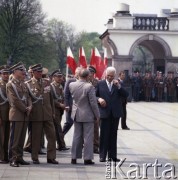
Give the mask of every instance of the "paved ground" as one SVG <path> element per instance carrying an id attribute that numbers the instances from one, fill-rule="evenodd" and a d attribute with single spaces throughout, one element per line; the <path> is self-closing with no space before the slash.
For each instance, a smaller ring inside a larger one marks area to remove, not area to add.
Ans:
<path id="1" fill-rule="evenodd" d="M 114 164 L 106 163 L 100 163 L 99 160 L 98 155 L 95 155 L 95 166 L 87 166 L 83 165 L 83 160 L 79 160 L 77 165 L 70 165 L 70 151 L 64 152 L 57 152 L 57 160 L 61 163 L 58 165 L 51 165 L 46 163 L 46 156 L 40 156 L 41 165 L 22 166 L 18 168 L 13 168 L 8 165 L 0 165 L 0 180 L 9 180 L 7 179 L 18 180 L 39 180 L 37 179 L 46 180 L 52 180 L 63 179 L 67 180 L 72 179 L 91 179 L 96 180 L 108 178 L 123 179 L 130 179 L 136 177 L 135 179 L 143 179 L 147 177 L 152 180 L 159 176 L 163 179 L 169 176 L 173 179 L 178 175 L 178 103 L 149 103 L 141 102 L 137 103 L 128 103 L 128 125 L 131 129 L 130 131 L 118 130 L 118 157 L 124 161 L 119 169 L 120 164 L 116 164 L 116 169 Z M 71 146 L 73 128 L 65 138 L 67 146 Z M 24 159 L 30 162 L 31 160 L 29 154 L 25 152 Z M 148 166 L 153 166 L 151 167 L 145 168 Z"/>

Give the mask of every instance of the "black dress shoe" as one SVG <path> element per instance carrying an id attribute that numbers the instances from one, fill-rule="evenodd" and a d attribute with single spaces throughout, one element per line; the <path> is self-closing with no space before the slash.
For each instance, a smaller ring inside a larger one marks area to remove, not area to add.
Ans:
<path id="1" fill-rule="evenodd" d="M 108 158 L 108 161 L 119 162 L 120 162 L 120 159 L 116 158 Z"/>
<path id="2" fill-rule="evenodd" d="M 66 147 L 60 147 L 62 148 L 57 148 L 57 150 L 61 151 L 65 151 L 71 149 Z"/>
<path id="3" fill-rule="evenodd" d="M 23 150 L 26 152 L 31 153 L 31 148 L 24 148 Z"/>
<path id="4" fill-rule="evenodd" d="M 94 152 L 95 154 L 99 154 L 99 151 L 95 149 Z"/>
<path id="5" fill-rule="evenodd" d="M 122 130 L 130 130 L 130 128 L 126 127 L 127 128 L 122 128 Z"/>
<path id="6" fill-rule="evenodd" d="M 41 150 L 37 153 L 41 155 L 46 155 L 46 153 Z"/>
<path id="7" fill-rule="evenodd" d="M 19 163 L 16 161 L 12 161 L 11 163 L 10 161 L 10 166 L 15 167 L 19 167 Z"/>
<path id="8" fill-rule="evenodd" d="M 36 160 L 33 160 L 33 164 L 40 164 L 40 162 L 37 158 Z"/>
<path id="9" fill-rule="evenodd" d="M 71 159 L 71 164 L 77 164 L 77 160 L 75 159 Z"/>
<path id="10" fill-rule="evenodd" d="M 47 159 L 47 163 L 54 164 L 59 164 L 58 161 L 57 161 L 54 159 Z"/>
<path id="11" fill-rule="evenodd" d="M 102 158 L 100 158 L 100 162 L 106 162 L 106 159 Z"/>
<path id="12" fill-rule="evenodd" d="M 91 160 L 84 160 L 84 164 L 87 165 L 94 165 L 96 163 Z"/>
<path id="13" fill-rule="evenodd" d="M 20 163 L 18 164 L 25 165 L 30 165 L 30 163 L 25 161 L 22 159 L 16 162 Z"/>

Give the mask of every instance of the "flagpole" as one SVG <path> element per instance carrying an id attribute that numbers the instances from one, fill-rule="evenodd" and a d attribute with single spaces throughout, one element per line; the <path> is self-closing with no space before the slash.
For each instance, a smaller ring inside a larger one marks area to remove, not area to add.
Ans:
<path id="1" fill-rule="evenodd" d="M 68 73 L 69 69 L 68 64 L 66 64 L 66 81 L 68 78 Z"/>

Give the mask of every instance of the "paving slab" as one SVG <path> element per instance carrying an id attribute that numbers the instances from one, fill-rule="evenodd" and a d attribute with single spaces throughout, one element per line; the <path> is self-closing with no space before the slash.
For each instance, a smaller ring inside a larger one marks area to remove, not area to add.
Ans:
<path id="1" fill-rule="evenodd" d="M 117 148 L 118 156 L 122 161 L 122 165 L 109 162 L 105 163 L 99 163 L 99 157 L 96 153 L 94 156 L 94 160 L 96 164 L 92 166 L 85 166 L 82 159 L 78 160 L 78 164 L 74 165 L 70 164 L 71 159 L 71 155 L 70 151 L 57 151 L 57 160 L 59 161 L 59 165 L 46 164 L 46 155 L 40 155 L 39 158 L 41 165 L 33 165 L 29 153 L 24 153 L 24 159 L 31 162 L 30 166 L 21 166 L 17 168 L 10 167 L 8 164 L 4 165 L 0 164 L 0 180 L 60 180 L 64 179 L 67 180 L 71 179 L 76 180 L 83 180 L 124 179 L 148 179 L 153 180 L 160 176 L 161 179 L 164 179 L 170 175 L 170 179 L 175 179 L 178 174 L 178 103 L 137 102 L 132 102 L 127 104 L 127 108 L 128 114 L 127 123 L 131 130 L 122 130 L 119 125 L 118 136 L 118 150 Z M 71 148 L 73 132 L 73 127 L 65 137 L 66 145 Z"/>

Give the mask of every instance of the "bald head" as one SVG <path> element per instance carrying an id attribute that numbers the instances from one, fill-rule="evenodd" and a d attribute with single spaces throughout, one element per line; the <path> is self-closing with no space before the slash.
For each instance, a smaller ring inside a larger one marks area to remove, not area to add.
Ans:
<path id="1" fill-rule="evenodd" d="M 87 69 L 81 69 L 80 74 L 79 72 L 79 77 L 82 79 L 87 79 L 89 77 L 90 71 Z"/>

